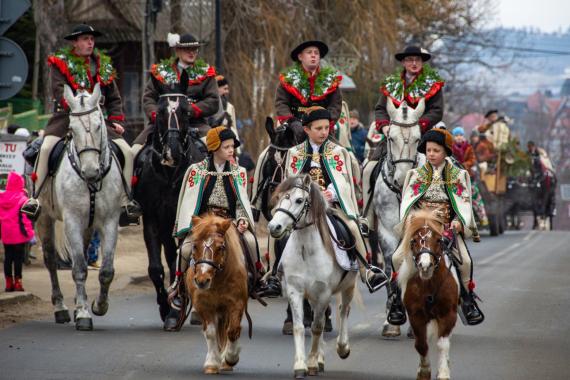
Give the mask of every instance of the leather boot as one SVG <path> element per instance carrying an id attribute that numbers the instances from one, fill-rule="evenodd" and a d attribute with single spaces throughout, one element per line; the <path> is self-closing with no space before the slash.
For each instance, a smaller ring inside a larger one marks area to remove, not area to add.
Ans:
<path id="1" fill-rule="evenodd" d="M 387 319 L 390 324 L 399 326 L 404 324 L 407 319 L 405 309 L 401 297 L 401 291 L 395 280 L 389 283 L 388 291 L 389 289 L 387 308 L 388 306 L 388 312 Z"/>
<path id="2" fill-rule="evenodd" d="M 461 291 L 461 300 L 460 317 L 463 323 L 467 325 L 475 325 L 479 324 L 484 321 L 484 316 L 482 312 L 479 308 L 476 302 L 474 292 Z"/>
<path id="3" fill-rule="evenodd" d="M 14 282 L 14 291 L 18 291 L 22 292 L 25 291 L 23 287 L 22 280 L 20 277 L 15 277 Z"/>
<path id="4" fill-rule="evenodd" d="M 5 276 L 5 280 L 6 284 L 5 289 L 6 292 L 13 292 L 14 290 L 14 282 L 12 276 Z"/>

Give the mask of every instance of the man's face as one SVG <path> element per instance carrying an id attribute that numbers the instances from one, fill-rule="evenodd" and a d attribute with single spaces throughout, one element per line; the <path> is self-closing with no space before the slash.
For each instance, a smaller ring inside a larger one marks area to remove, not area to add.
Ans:
<path id="1" fill-rule="evenodd" d="M 318 145 L 322 144 L 327 138 L 329 134 L 329 129 L 330 127 L 329 120 L 325 119 L 317 120 L 312 122 L 307 126 L 303 127 L 305 132 L 311 141 Z"/>
<path id="2" fill-rule="evenodd" d="M 229 95 L 230 89 L 229 91 L 229 86 L 227 83 L 226 85 L 220 86 L 218 88 L 218 92 L 219 96 L 225 96 Z"/>
<path id="3" fill-rule="evenodd" d="M 494 113 L 490 114 L 487 118 L 487 119 L 490 123 L 494 122 L 498 119 L 498 115 L 497 113 Z"/>
<path id="4" fill-rule="evenodd" d="M 198 55 L 199 49 L 198 47 L 186 48 L 179 47 L 175 49 L 176 57 L 183 63 L 187 65 L 189 65 L 193 64 L 196 60 Z"/>
<path id="5" fill-rule="evenodd" d="M 422 69 L 423 65 L 423 61 L 421 57 L 419 56 L 408 56 L 403 59 L 403 65 L 406 71 L 409 75 L 415 75 L 419 74 Z"/>
<path id="6" fill-rule="evenodd" d="M 313 71 L 319 66 L 320 62 L 320 52 L 318 48 L 310 46 L 305 48 L 302 52 L 298 54 L 298 58 L 303 67 L 307 71 Z"/>
<path id="7" fill-rule="evenodd" d="M 93 35 L 86 34 L 88 35 L 81 35 L 74 40 L 72 42 L 74 52 L 78 55 L 84 57 L 90 56 L 93 52 L 95 44 L 95 39 Z"/>

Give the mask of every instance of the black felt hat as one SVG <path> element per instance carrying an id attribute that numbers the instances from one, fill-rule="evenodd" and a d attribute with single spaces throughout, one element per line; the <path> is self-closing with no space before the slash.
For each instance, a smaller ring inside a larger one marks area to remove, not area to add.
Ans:
<path id="1" fill-rule="evenodd" d="M 64 35 L 64 39 L 69 40 L 74 40 L 78 38 L 79 36 L 84 35 L 93 35 L 94 37 L 98 37 L 103 35 L 102 33 L 96 30 L 91 26 L 86 24 L 79 24 L 74 27 L 71 33 L 65 36 Z"/>
<path id="2" fill-rule="evenodd" d="M 429 61 L 431 57 L 431 54 L 425 49 L 421 48 L 417 46 L 408 46 L 403 50 L 405 51 L 395 54 L 395 56 L 396 60 L 401 61 L 405 59 L 406 57 L 411 56 L 420 56 L 424 62 Z"/>
<path id="3" fill-rule="evenodd" d="M 487 111 L 485 115 L 485 119 L 486 118 L 493 114 L 493 113 L 497 113 L 499 112 L 498 109 L 492 109 L 488 111 Z"/>
<path id="4" fill-rule="evenodd" d="M 453 142 L 453 138 L 450 132 L 445 129 L 441 128 L 433 128 L 424 134 L 420 143 L 417 150 L 420 153 L 426 154 L 426 150 L 427 142 L 433 142 L 438 144 L 445 148 L 448 156 L 450 156 L 453 154 L 452 149 Z"/>
<path id="5" fill-rule="evenodd" d="M 167 37 L 167 41 L 170 47 L 179 48 L 197 48 L 201 46 L 205 45 L 205 43 L 201 42 L 193 35 L 188 33 L 180 35 L 176 34 L 169 33 Z"/>
<path id="6" fill-rule="evenodd" d="M 298 62 L 298 56 L 302 51 L 308 47 L 317 47 L 320 53 L 320 58 L 324 58 L 327 54 L 329 50 L 328 46 L 324 42 L 316 40 L 311 40 L 309 41 L 305 41 L 300 44 L 292 50 L 290 56 L 292 60 Z"/>
<path id="7" fill-rule="evenodd" d="M 317 105 L 306 110 L 304 116 L 303 114 L 302 123 L 305 126 L 309 125 L 312 122 L 316 120 L 330 120 L 330 112 L 326 109 Z"/>

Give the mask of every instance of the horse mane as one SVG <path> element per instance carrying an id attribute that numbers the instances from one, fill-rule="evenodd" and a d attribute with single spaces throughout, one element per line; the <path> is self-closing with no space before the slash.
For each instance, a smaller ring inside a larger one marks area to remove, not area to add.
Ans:
<path id="1" fill-rule="evenodd" d="M 315 224 L 318 230 L 324 245 L 330 254 L 334 252 L 331 239 L 325 238 L 326 236 L 330 236 L 326 217 L 327 217 L 328 204 L 322 193 L 320 187 L 315 183 L 312 180 L 309 185 L 309 198 L 312 206 L 309 209 L 309 215 L 311 219 Z M 293 176 L 286 179 L 276 189 L 272 199 L 272 204 L 275 204 L 276 197 L 277 197 L 281 194 L 299 186 L 303 186 L 304 175 Z"/>
<path id="2" fill-rule="evenodd" d="M 411 247 L 410 243 L 414 234 L 426 225 L 437 234 L 442 235 L 443 231 L 443 221 L 436 213 L 431 210 L 424 210 L 420 209 L 409 214 L 405 221 L 404 232 L 402 240 L 404 245 L 405 252 L 411 255 Z"/>
<path id="3" fill-rule="evenodd" d="M 239 270 L 239 268 L 245 268 L 243 264 L 237 263 L 243 255 L 241 251 L 241 246 L 237 229 L 232 222 L 230 226 L 223 235 L 227 254 L 224 272 Z M 216 233 L 220 233 L 221 224 L 228 220 L 210 213 L 201 216 L 201 223 L 192 226 L 192 239 L 194 242 L 198 241 L 202 241 L 206 239 L 211 235 Z"/>

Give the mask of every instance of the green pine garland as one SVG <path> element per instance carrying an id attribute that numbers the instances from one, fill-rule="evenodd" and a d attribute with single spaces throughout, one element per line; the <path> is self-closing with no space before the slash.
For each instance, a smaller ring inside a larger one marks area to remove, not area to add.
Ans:
<path id="1" fill-rule="evenodd" d="M 87 89 L 91 87 L 88 72 L 88 65 L 84 57 L 79 56 L 73 53 L 73 46 L 68 46 L 58 51 L 55 56 L 65 62 L 69 71 L 75 82 L 79 87 Z M 99 57 L 99 75 L 104 85 L 107 84 L 116 78 L 116 72 L 112 65 L 111 58 L 102 51 L 98 49 L 94 49 L 94 54 Z"/>
<path id="2" fill-rule="evenodd" d="M 158 79 L 162 80 L 166 84 L 173 84 L 179 81 L 177 73 L 174 67 L 177 58 L 173 56 L 169 58 L 161 60 L 158 65 L 153 65 L 152 71 Z M 188 75 L 189 81 L 197 80 L 206 75 L 207 72 L 210 66 L 206 62 L 201 59 L 197 59 L 194 64 L 186 68 L 186 71 Z"/>
<path id="3" fill-rule="evenodd" d="M 430 90 L 434 83 L 439 82 L 443 82 L 443 80 L 435 69 L 434 69 L 428 64 L 424 64 L 422 71 L 419 75 L 409 86 L 405 87 L 405 78 L 402 78 L 402 69 L 398 68 L 395 72 L 387 77 L 382 84 L 393 98 L 400 101 L 404 100 L 407 95 L 411 96 L 413 98 L 419 98 L 424 96 Z"/>
<path id="4" fill-rule="evenodd" d="M 305 99 L 309 99 L 311 95 L 310 90 L 309 74 L 302 67 L 300 63 L 296 63 L 281 72 L 286 83 L 296 88 Z M 322 96 L 334 83 L 338 75 L 337 70 L 329 66 L 321 67 L 314 84 L 314 87 L 312 96 Z"/>

